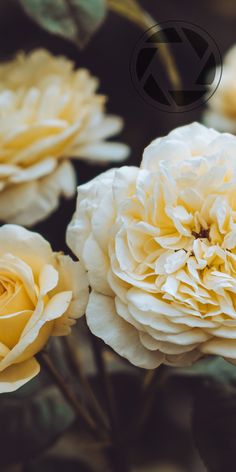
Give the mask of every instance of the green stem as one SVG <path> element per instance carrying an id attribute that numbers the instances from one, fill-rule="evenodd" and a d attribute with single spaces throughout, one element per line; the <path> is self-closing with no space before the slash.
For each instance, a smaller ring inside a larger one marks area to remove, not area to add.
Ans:
<path id="1" fill-rule="evenodd" d="M 142 431 L 142 429 L 146 422 L 148 418 L 155 400 L 156 394 L 156 385 L 162 386 L 166 378 L 166 369 L 164 365 L 162 365 L 158 368 L 153 370 L 149 370 L 145 373 L 142 384 L 141 389 L 140 395 L 135 409 L 134 418 L 126 437 L 130 438 L 134 438 L 139 436 Z"/>
<path id="2" fill-rule="evenodd" d="M 97 369 L 101 383 L 101 387 L 104 397 L 111 428 L 111 441 L 112 445 L 109 449 L 109 453 L 110 461 L 112 468 L 112 472 L 129 472 L 130 469 L 126 458 L 124 455 L 124 448 L 122 448 L 122 441 L 119 435 L 119 428 L 114 394 L 111 382 L 106 367 L 103 355 L 103 347 L 99 339 L 92 335 L 91 336 L 91 342 L 93 350 L 94 359 Z"/>
<path id="3" fill-rule="evenodd" d="M 108 5 L 111 10 L 120 15 L 124 17 L 130 21 L 134 23 L 143 30 L 147 32 L 148 35 L 153 34 L 153 27 L 156 26 L 156 32 L 160 32 L 164 40 L 164 35 L 154 19 L 142 8 L 136 0 L 108 0 Z M 158 43 L 158 49 L 160 53 L 160 57 L 165 67 L 171 83 L 174 88 L 180 90 L 182 81 L 177 67 L 175 61 L 173 54 L 172 54 L 167 42 L 163 41 L 163 42 Z M 147 31 L 151 29 L 151 32 Z"/>
<path id="4" fill-rule="evenodd" d="M 94 359 L 101 383 L 101 388 L 103 392 L 107 411 L 109 419 L 110 425 L 114 431 L 116 429 L 117 421 L 115 404 L 113 390 L 108 373 L 106 369 L 105 363 L 103 355 L 103 351 L 101 343 L 99 339 L 92 335 L 91 340 L 93 351 Z"/>
<path id="5" fill-rule="evenodd" d="M 96 437 L 96 438 L 101 437 L 101 432 L 87 410 L 86 410 L 85 406 L 80 403 L 73 390 L 70 385 L 66 383 L 63 377 L 53 364 L 48 354 L 43 350 L 37 357 L 41 365 L 47 372 L 52 379 L 57 385 L 63 395 L 72 407 L 74 410 L 78 418 L 83 421 L 84 424 L 92 435 Z"/>
<path id="6" fill-rule="evenodd" d="M 109 430 L 109 426 L 107 418 L 93 391 L 86 375 L 85 374 L 80 361 L 78 351 L 74 347 L 72 342 L 69 336 L 68 336 L 63 339 L 63 344 L 65 352 L 66 357 L 70 368 L 73 373 L 80 383 L 83 388 L 83 392 L 85 393 L 85 398 L 89 403 L 96 417 L 100 422 L 102 426 L 105 430 Z"/>

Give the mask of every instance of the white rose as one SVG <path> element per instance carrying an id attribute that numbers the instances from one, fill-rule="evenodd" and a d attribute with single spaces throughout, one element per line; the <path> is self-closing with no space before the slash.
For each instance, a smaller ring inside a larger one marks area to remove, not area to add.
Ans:
<path id="1" fill-rule="evenodd" d="M 236 84 L 235 80 L 236 68 L 236 46 L 233 46 L 226 55 L 223 64 L 222 75 L 221 80 L 217 89 L 207 103 L 207 109 L 204 114 L 203 118 L 205 125 L 212 126 L 217 129 L 224 132 L 236 133 Z"/>
<path id="2" fill-rule="evenodd" d="M 38 234 L 29 231 L 19 226 L 13 225 L 5 225 L 0 228 L 0 393 L 14 391 L 36 376 L 40 369 L 39 364 L 35 357 L 36 353 L 42 349 L 50 336 L 55 335 L 59 336 L 69 334 L 71 326 L 75 323 L 75 319 L 84 314 L 88 296 L 88 288 L 87 277 L 84 270 L 79 262 L 73 262 L 71 258 L 58 253 L 53 252 L 48 242 Z"/>
<path id="3" fill-rule="evenodd" d="M 154 369 L 161 363 L 173 365 L 188 365 L 206 353 L 221 355 L 228 359 L 236 360 L 236 155 L 236 137 L 221 134 L 195 123 L 175 130 L 166 137 L 155 141 L 145 150 L 141 168 L 125 167 L 108 171 L 87 184 L 79 187 L 76 212 L 68 228 L 67 241 L 74 253 L 81 259 L 88 273 L 91 290 L 86 315 L 88 324 L 92 332 L 102 339 L 118 353 L 137 366 Z"/>
<path id="4" fill-rule="evenodd" d="M 0 220 L 30 226 L 43 219 L 57 208 L 60 196 L 71 197 L 76 191 L 76 176 L 70 158 L 83 159 L 102 162 L 118 161 L 126 157 L 129 149 L 123 144 L 111 142 L 104 142 L 105 139 L 120 131 L 123 124 L 119 117 L 105 115 L 105 97 L 96 93 L 98 82 L 86 69 L 74 69 L 74 64 L 64 57 L 55 57 L 45 50 L 37 50 L 27 55 L 22 53 L 13 60 L 0 65 Z"/>

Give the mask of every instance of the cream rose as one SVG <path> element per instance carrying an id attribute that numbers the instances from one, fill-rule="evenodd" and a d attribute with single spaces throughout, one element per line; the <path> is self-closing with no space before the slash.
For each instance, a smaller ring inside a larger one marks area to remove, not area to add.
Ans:
<path id="1" fill-rule="evenodd" d="M 224 60 L 221 80 L 216 91 L 207 103 L 207 109 L 203 116 L 203 120 L 206 125 L 212 126 L 220 131 L 233 133 L 236 134 L 236 83 L 235 79 L 236 71 L 236 46 L 235 44 L 226 55 Z"/>
<path id="2" fill-rule="evenodd" d="M 172 365 L 188 365 L 205 354 L 217 354 L 236 361 L 236 137 L 216 132 L 199 124 L 194 124 L 176 129 L 166 137 L 155 140 L 145 149 L 141 167 L 124 167 L 110 170 L 85 185 L 79 187 L 76 212 L 68 228 L 67 243 L 83 263 L 88 273 L 91 290 L 86 315 L 88 324 L 92 332 L 102 339 L 118 353 L 137 366 L 154 369 L 161 363 Z"/>
<path id="3" fill-rule="evenodd" d="M 0 393 L 14 391 L 38 374 L 40 367 L 34 356 L 45 344 L 51 335 L 67 335 L 70 331 L 70 327 L 75 323 L 75 319 L 84 314 L 88 296 L 88 288 L 87 277 L 80 263 L 72 261 L 70 257 L 53 252 L 48 242 L 38 234 L 29 231 L 19 226 L 13 225 L 5 225 L 0 228 Z"/>
<path id="4" fill-rule="evenodd" d="M 70 197 L 74 194 L 76 186 L 76 177 L 69 158 L 84 159 L 101 162 L 118 161 L 127 156 L 128 148 L 122 144 L 103 140 L 120 131 L 122 127 L 122 121 L 119 117 L 106 115 L 104 109 L 105 97 L 96 93 L 98 82 L 86 69 L 73 70 L 74 64 L 64 57 L 55 57 L 45 50 L 37 50 L 27 55 L 22 53 L 13 60 L 0 66 L 0 220 L 29 226 L 43 219 L 56 209 L 60 196 Z"/>

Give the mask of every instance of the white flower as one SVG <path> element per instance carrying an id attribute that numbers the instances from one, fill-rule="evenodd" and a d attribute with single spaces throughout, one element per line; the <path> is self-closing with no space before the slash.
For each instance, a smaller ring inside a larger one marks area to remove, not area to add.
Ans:
<path id="1" fill-rule="evenodd" d="M 29 231 L 19 226 L 13 225 L 5 225 L 0 228 L 0 393 L 14 391 L 36 376 L 40 369 L 39 363 L 34 357 L 45 345 L 49 337 L 55 335 L 59 336 L 69 334 L 71 326 L 75 323 L 75 319 L 83 315 L 88 299 L 88 286 L 87 277 L 84 270 L 79 262 L 74 262 L 70 257 L 53 252 L 48 242 L 38 234 Z"/>
<path id="2" fill-rule="evenodd" d="M 236 71 L 236 46 L 233 46 L 226 55 L 224 60 L 221 80 L 217 89 L 207 103 L 208 107 L 203 116 L 204 123 L 217 129 L 224 132 L 236 133 L 236 83 L 235 79 Z"/>
<path id="3" fill-rule="evenodd" d="M 29 226 L 43 219 L 57 208 L 60 196 L 70 197 L 74 194 L 76 186 L 75 173 L 69 159 L 76 158 L 102 162 L 117 161 L 126 157 L 128 149 L 124 144 L 103 141 L 103 140 L 120 131 L 122 127 L 122 120 L 118 117 L 105 115 L 104 109 L 105 97 L 96 93 L 98 82 L 86 69 L 73 69 L 74 63 L 63 57 L 55 57 L 45 50 L 37 50 L 27 55 L 22 53 L 13 60 L 0 66 L 0 220 Z"/>
<path id="4" fill-rule="evenodd" d="M 125 167 L 110 170 L 85 185 L 79 187 L 76 212 L 68 228 L 67 239 L 69 246 L 81 260 L 87 270 L 91 289 L 86 315 L 88 324 L 92 332 L 101 338 L 118 353 L 134 364 L 146 368 L 154 368 L 161 363 L 173 365 L 188 365 L 206 353 L 221 355 L 228 359 L 236 360 L 236 137 L 221 134 L 196 123 L 175 130 L 166 137 L 155 140 L 145 149 L 141 168 Z"/>

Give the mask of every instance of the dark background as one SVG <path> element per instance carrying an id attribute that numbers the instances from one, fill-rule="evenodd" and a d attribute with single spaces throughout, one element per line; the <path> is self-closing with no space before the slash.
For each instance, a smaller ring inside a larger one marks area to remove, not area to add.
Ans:
<path id="1" fill-rule="evenodd" d="M 85 49 L 81 52 L 71 43 L 67 42 L 62 39 L 48 34 L 26 17 L 19 7 L 17 8 L 12 0 L 9 0 L 8 18 L 0 18 L 0 57 L 7 60 L 20 49 L 30 50 L 37 47 L 45 47 L 57 54 L 64 54 L 73 60 L 78 67 L 86 67 L 100 79 L 100 85 L 99 92 L 104 93 L 108 98 L 107 108 L 108 112 L 122 116 L 125 122 L 125 128 L 118 138 L 122 142 L 127 143 L 131 149 L 130 157 L 125 164 L 139 165 L 144 147 L 156 137 L 167 134 L 173 128 L 196 120 L 200 121 L 204 105 L 190 112 L 176 114 L 161 111 L 152 107 L 141 99 L 132 83 L 129 67 L 132 51 L 136 42 L 142 33 L 138 27 L 125 19 L 110 12 L 101 29 L 94 35 Z M 235 41 L 236 4 L 232 1 L 210 0 L 193 1 L 185 0 L 167 0 L 163 1 L 143 0 L 142 5 L 153 17 L 156 22 L 180 20 L 192 22 L 203 28 L 214 38 L 220 49 L 222 56 Z M 66 226 L 70 220 L 75 207 L 75 201 L 65 201 L 57 212 L 35 228 L 51 241 L 55 249 L 65 249 L 64 235 Z M 78 160 L 75 164 L 77 171 L 79 183 L 85 182 L 107 168 L 95 165 L 90 165 Z M 190 74 L 192 65 L 182 57 L 182 66 L 185 75 Z"/>
<path id="2" fill-rule="evenodd" d="M 16 6 L 13 0 L 9 0 L 8 16 L 1 16 L 1 0 L 0 1 L 0 60 L 10 59 L 19 49 L 29 50 L 40 47 L 44 47 L 57 54 L 63 54 L 72 59 L 78 67 L 87 67 L 100 81 L 99 91 L 108 96 L 107 111 L 124 117 L 125 127 L 118 139 L 131 147 L 131 154 L 125 165 L 139 165 L 143 150 L 154 138 L 164 135 L 174 128 L 201 119 L 205 105 L 190 112 L 174 114 L 160 111 L 153 108 L 142 100 L 133 86 L 129 68 L 132 51 L 136 42 L 142 33 L 138 27 L 111 12 L 103 25 L 83 51 L 79 51 L 74 45 L 59 38 L 48 34 L 27 18 L 20 8 Z M 236 0 L 201 0 L 197 1 L 185 0 L 145 0 L 141 3 L 157 22 L 181 20 L 192 22 L 203 28 L 214 38 L 220 49 L 222 56 L 236 41 L 235 29 L 236 13 Z M 158 439 L 160 448 L 168 458 L 172 455 L 178 464 L 178 457 L 187 463 L 185 471 L 198 472 L 205 470 L 193 446 L 192 438 L 184 428 L 189 421 L 190 413 L 189 398 L 184 392 L 180 386 L 164 394 L 165 399 L 157 398 L 157 403 L 163 414 L 163 418 L 158 417 Z M 65 231 L 75 208 L 75 199 L 68 201 L 64 201 L 56 213 L 35 228 L 51 242 L 54 249 L 68 251 L 65 244 Z M 75 161 L 79 183 L 84 183 L 110 166 L 90 165 L 82 161 Z M 182 68 L 186 76 L 191 73 L 191 64 L 182 57 Z M 156 449 L 156 443 L 152 444 L 153 431 L 150 432 L 152 437 L 148 437 L 148 454 Z M 184 432 L 179 436 L 181 420 Z M 169 410 L 170 423 L 165 409 Z"/>

